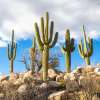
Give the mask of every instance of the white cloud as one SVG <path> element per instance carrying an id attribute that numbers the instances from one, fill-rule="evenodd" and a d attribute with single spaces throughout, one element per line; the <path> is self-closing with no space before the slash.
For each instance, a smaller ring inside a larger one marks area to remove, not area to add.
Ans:
<path id="1" fill-rule="evenodd" d="M 0 40 L 0 47 L 6 47 L 7 45 L 7 43 L 3 41 Z"/>
<path id="2" fill-rule="evenodd" d="M 1 36 L 2 40 L 6 40 L 9 41 L 11 37 L 11 30 L 14 29 L 15 29 L 15 35 L 16 39 L 27 38 L 33 35 L 34 30 L 33 27 L 35 21 L 39 23 L 39 20 L 40 16 L 44 16 L 44 13 L 47 11 L 51 12 L 50 13 L 50 18 L 54 20 L 55 22 L 55 31 L 58 31 L 59 33 L 60 40 L 64 39 L 64 34 L 66 33 L 66 29 L 69 28 L 71 31 L 71 37 L 78 39 L 82 36 L 81 28 L 82 24 L 85 24 L 86 30 L 86 31 L 91 37 L 96 39 L 99 37 L 100 37 L 99 27 L 100 19 L 100 1 L 94 0 L 55 0 L 1 0 L 0 3 L 0 38 Z M 1 41 L 3 42 L 0 42 L 0 47 L 1 45 L 6 42 Z M 91 33 L 88 33 L 89 32 Z"/>

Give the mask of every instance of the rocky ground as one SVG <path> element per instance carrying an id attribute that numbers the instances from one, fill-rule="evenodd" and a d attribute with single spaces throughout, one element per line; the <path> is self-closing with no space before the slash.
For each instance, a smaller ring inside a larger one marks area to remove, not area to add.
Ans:
<path id="1" fill-rule="evenodd" d="M 100 66 L 99 64 L 94 67 L 95 66 L 86 66 L 79 68 L 78 69 L 73 71 L 70 73 L 56 72 L 55 70 L 51 69 L 49 69 L 48 74 L 48 81 L 44 82 L 41 79 L 41 75 L 40 73 L 36 74 L 34 74 L 30 71 L 22 73 L 13 73 L 9 75 L 11 76 L 2 75 L 2 77 L 0 79 L 0 100 L 100 100 Z"/>

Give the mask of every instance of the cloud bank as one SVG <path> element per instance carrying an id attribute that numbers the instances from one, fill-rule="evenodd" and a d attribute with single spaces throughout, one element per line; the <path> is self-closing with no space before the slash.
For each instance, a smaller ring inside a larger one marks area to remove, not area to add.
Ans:
<path id="1" fill-rule="evenodd" d="M 25 39 L 30 37 L 33 36 L 34 32 L 34 26 L 33 28 L 34 22 L 38 22 L 38 24 L 40 20 L 38 19 L 42 16 L 44 16 L 45 11 L 49 11 L 50 15 L 50 19 L 54 20 L 55 24 L 55 31 L 58 31 L 59 33 L 59 41 L 63 41 L 66 30 L 67 29 L 69 28 L 71 31 L 71 37 L 73 37 L 76 39 L 80 39 L 81 36 L 82 38 L 82 29 L 81 29 L 83 24 L 85 25 L 87 34 L 91 36 L 90 37 L 97 39 L 100 37 L 100 27 L 99 29 L 100 21 L 100 1 L 98 0 L 1 0 L 0 3 L 0 42 L 0 46 L 6 46 L 6 41 L 9 41 L 11 37 L 11 30 L 14 29 L 15 31 L 15 38 L 18 39 Z"/>

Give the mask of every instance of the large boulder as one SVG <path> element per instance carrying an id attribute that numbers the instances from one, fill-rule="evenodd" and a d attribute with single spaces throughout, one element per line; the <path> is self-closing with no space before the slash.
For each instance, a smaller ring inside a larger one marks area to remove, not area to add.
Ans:
<path id="1" fill-rule="evenodd" d="M 0 78 L 0 80 L 1 82 L 5 80 L 8 80 L 8 76 L 7 76 L 3 74 Z"/>
<path id="2" fill-rule="evenodd" d="M 27 86 L 28 85 L 24 84 L 20 86 L 17 91 L 19 94 L 23 94 L 23 95 L 27 93 Z"/>
<path id="3" fill-rule="evenodd" d="M 48 69 L 48 76 L 49 78 L 54 80 L 55 79 L 57 75 L 56 71 L 52 69 Z"/>
<path id="4" fill-rule="evenodd" d="M 20 85 L 24 83 L 24 80 L 22 78 L 18 78 L 18 79 L 14 81 L 15 86 L 16 85 Z"/>
<path id="5" fill-rule="evenodd" d="M 100 67 L 98 67 L 94 69 L 95 74 L 100 75 Z"/>
<path id="6" fill-rule="evenodd" d="M 67 100 L 65 95 L 66 91 L 64 90 L 62 91 L 56 92 L 51 94 L 48 96 L 48 100 Z"/>
<path id="7" fill-rule="evenodd" d="M 48 86 L 48 84 L 46 83 L 42 83 L 40 86 L 40 88 L 47 88 Z"/>
<path id="8" fill-rule="evenodd" d="M 77 79 L 78 81 L 77 75 L 73 73 L 67 73 L 64 77 L 64 78 L 66 82 L 66 91 L 74 91 L 79 89 L 79 85 Z"/>
<path id="9" fill-rule="evenodd" d="M 94 67 L 90 66 L 92 65 L 88 65 L 84 67 L 82 71 L 82 73 L 87 73 L 94 72 Z"/>
<path id="10" fill-rule="evenodd" d="M 31 71 L 29 71 L 25 73 L 23 77 L 23 78 L 32 77 L 33 77 L 33 72 Z"/>
<path id="11" fill-rule="evenodd" d="M 56 81 L 58 82 L 64 80 L 64 73 L 59 73 L 56 77 Z"/>
<path id="12" fill-rule="evenodd" d="M 16 73 L 10 73 L 9 81 L 10 80 L 15 80 L 19 78 L 19 75 Z"/>
<path id="13" fill-rule="evenodd" d="M 48 84 L 51 88 L 52 87 L 56 88 L 60 87 L 60 83 L 55 81 L 49 81 Z"/>
<path id="14" fill-rule="evenodd" d="M 64 77 L 64 79 L 65 81 L 76 80 L 76 77 L 74 73 L 66 73 Z"/>
<path id="15" fill-rule="evenodd" d="M 0 93 L 0 100 L 4 100 L 4 95 L 5 97 L 4 93 Z"/>

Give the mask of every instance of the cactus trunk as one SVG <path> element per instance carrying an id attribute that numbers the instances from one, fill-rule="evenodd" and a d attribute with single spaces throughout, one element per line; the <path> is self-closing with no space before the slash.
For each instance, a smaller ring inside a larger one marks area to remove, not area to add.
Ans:
<path id="1" fill-rule="evenodd" d="M 44 48 L 42 58 L 43 56 L 42 61 L 42 66 L 43 70 L 42 68 L 43 72 L 43 76 L 42 77 L 44 81 L 46 81 L 48 74 L 48 64 L 49 52 L 48 46 L 44 45 Z"/>
<path id="2" fill-rule="evenodd" d="M 86 65 L 90 65 L 90 61 L 89 57 L 85 57 L 85 59 Z"/>
<path id="3" fill-rule="evenodd" d="M 71 72 L 71 66 L 70 68 L 71 64 L 71 54 L 68 52 L 66 52 L 65 57 L 66 62 L 65 60 L 66 64 L 66 71 L 67 73 Z"/>
<path id="4" fill-rule="evenodd" d="M 35 52 L 34 48 L 31 48 L 30 51 L 31 65 L 31 69 L 33 73 L 35 69 L 34 68 L 34 64 L 35 56 Z"/>
<path id="5" fill-rule="evenodd" d="M 13 66 L 13 59 L 11 59 L 10 62 L 10 73 L 13 73 L 13 69 L 14 71 Z"/>

